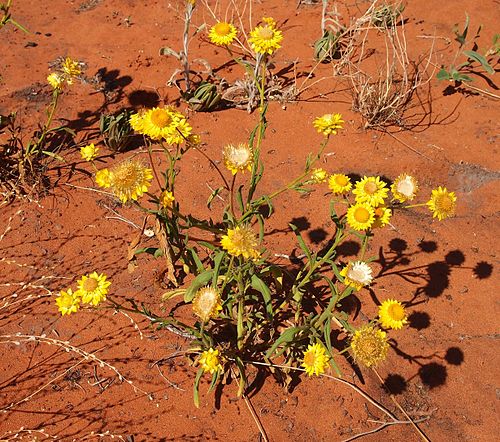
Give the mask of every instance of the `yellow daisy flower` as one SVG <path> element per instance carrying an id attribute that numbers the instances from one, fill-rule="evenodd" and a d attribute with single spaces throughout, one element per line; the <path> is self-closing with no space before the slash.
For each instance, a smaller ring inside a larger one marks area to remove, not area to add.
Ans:
<path id="1" fill-rule="evenodd" d="M 264 18 L 264 23 L 266 24 L 258 26 L 250 32 L 249 42 L 252 48 L 256 53 L 265 54 L 271 54 L 281 47 L 280 43 L 283 39 L 282 32 L 276 29 L 276 22 L 270 18 Z"/>
<path id="2" fill-rule="evenodd" d="M 238 226 L 234 229 L 228 229 L 227 235 L 223 235 L 221 241 L 221 245 L 231 256 L 242 256 L 246 259 L 257 259 L 260 257 L 260 253 L 257 249 L 258 243 L 255 234 L 250 227 L 246 226 L 240 227 Z"/>
<path id="3" fill-rule="evenodd" d="M 48 83 L 52 86 L 53 89 L 62 90 L 64 86 L 65 80 L 63 76 L 60 73 L 54 72 L 50 74 L 49 74 L 47 78 Z"/>
<path id="4" fill-rule="evenodd" d="M 320 183 L 326 182 L 328 176 L 327 171 L 321 168 L 317 168 L 312 171 L 311 179 L 315 182 Z"/>
<path id="5" fill-rule="evenodd" d="M 80 307 L 80 294 L 78 291 L 74 293 L 70 287 L 67 291 L 61 291 L 55 301 L 58 307 L 58 309 L 62 316 L 71 314 L 78 311 Z"/>
<path id="6" fill-rule="evenodd" d="M 389 190 L 386 186 L 386 183 L 381 180 L 380 177 L 368 177 L 364 176 L 362 180 L 358 181 L 355 185 L 353 192 L 356 198 L 356 202 L 363 203 L 367 203 L 375 207 L 384 204 L 384 199 L 387 197 Z"/>
<path id="7" fill-rule="evenodd" d="M 123 204 L 130 200 L 136 200 L 146 192 L 151 184 L 153 177 L 152 169 L 146 168 L 140 161 L 128 159 L 122 162 L 110 169 L 108 178 L 109 186 L 102 187 L 110 187 L 114 195 L 120 199 Z M 105 184 L 107 184 L 105 175 L 99 178 Z"/>
<path id="8" fill-rule="evenodd" d="M 94 143 L 89 144 L 89 145 L 81 147 L 80 152 L 82 159 L 86 160 L 87 161 L 93 161 L 97 156 L 99 149 L 98 147 L 95 147 Z"/>
<path id="9" fill-rule="evenodd" d="M 192 128 L 187 122 L 185 116 L 171 107 L 159 108 L 156 107 L 138 114 L 132 115 L 129 121 L 133 129 L 140 133 L 148 136 L 154 140 L 164 139 L 169 144 L 180 144 L 191 135 Z"/>
<path id="10" fill-rule="evenodd" d="M 204 372 L 208 372 L 212 374 L 219 370 L 222 370 L 222 366 L 220 362 L 219 355 L 219 351 L 211 348 L 207 351 L 203 351 L 198 361 L 199 365 L 203 368 Z"/>
<path id="11" fill-rule="evenodd" d="M 433 217 L 437 217 L 441 221 L 446 218 L 453 216 L 455 212 L 457 198 L 454 192 L 448 192 L 448 190 L 440 186 L 432 191 L 431 199 L 426 204 L 433 213 Z"/>
<path id="12" fill-rule="evenodd" d="M 164 208 L 171 208 L 175 199 L 172 192 L 165 190 L 161 193 L 160 198 L 160 205 Z"/>
<path id="13" fill-rule="evenodd" d="M 325 353 L 325 348 L 321 344 L 318 343 L 314 344 L 310 344 L 307 349 L 304 353 L 302 366 L 304 367 L 306 372 L 309 376 L 315 375 L 319 376 L 322 372 L 323 373 L 328 365 L 329 357 Z"/>
<path id="14" fill-rule="evenodd" d="M 192 302 L 193 311 L 196 315 L 200 317 L 203 322 L 207 322 L 209 319 L 217 317 L 220 310 L 222 310 L 222 303 L 220 295 L 216 289 L 209 287 L 204 287 L 198 290 Z"/>
<path id="15" fill-rule="evenodd" d="M 332 134 L 336 135 L 338 130 L 343 128 L 342 124 L 344 123 L 341 114 L 337 113 L 338 114 L 326 114 L 320 117 L 318 117 L 314 120 L 313 125 L 319 133 L 323 133 L 326 137 Z"/>
<path id="16" fill-rule="evenodd" d="M 82 302 L 97 306 L 101 302 L 106 300 L 106 295 L 111 282 L 106 280 L 106 274 L 99 274 L 94 271 L 93 273 L 82 276 L 80 280 L 77 282 L 78 286 L 78 291 L 82 298 Z"/>
<path id="17" fill-rule="evenodd" d="M 111 186 L 110 175 L 109 169 L 105 168 L 100 170 L 96 172 L 95 178 L 96 184 L 100 187 L 108 188 Z"/>
<path id="18" fill-rule="evenodd" d="M 414 177 L 404 173 L 397 177 L 391 187 L 391 191 L 395 199 L 401 202 L 410 201 L 414 199 L 418 190 L 418 186 L 417 181 Z"/>
<path id="19" fill-rule="evenodd" d="M 79 62 L 70 58 L 71 57 L 66 57 L 61 66 L 61 70 L 66 77 L 67 83 L 71 85 L 74 77 L 78 77 L 82 72 Z"/>
<path id="20" fill-rule="evenodd" d="M 140 112 L 131 115 L 129 119 L 130 126 L 131 126 L 134 131 L 143 134 L 145 134 L 144 129 L 144 116 L 145 112 L 144 111 L 140 111 Z"/>
<path id="21" fill-rule="evenodd" d="M 383 328 L 387 328 L 396 329 L 401 329 L 404 325 L 408 323 L 407 314 L 403 305 L 399 302 L 395 300 L 390 299 L 383 301 L 379 308 L 379 321 Z"/>
<path id="22" fill-rule="evenodd" d="M 340 194 L 344 194 L 350 191 L 352 187 L 352 184 L 349 177 L 343 174 L 334 174 L 329 177 L 328 181 L 328 185 L 332 193 L 340 195 Z"/>
<path id="23" fill-rule="evenodd" d="M 362 231 L 371 228 L 373 223 L 375 219 L 375 215 L 373 207 L 367 203 L 358 203 L 348 208 L 347 213 L 347 221 L 350 227 L 358 231 Z"/>
<path id="24" fill-rule="evenodd" d="M 366 325 L 355 331 L 351 341 L 350 347 L 353 353 L 355 360 L 362 363 L 368 368 L 376 365 L 386 359 L 389 346 L 387 339 L 386 333 L 370 325 Z"/>
<path id="25" fill-rule="evenodd" d="M 246 169 L 251 170 L 253 163 L 253 153 L 251 149 L 248 144 L 244 143 L 240 143 L 236 146 L 231 144 L 224 146 L 223 153 L 224 163 L 227 169 L 231 171 L 234 176 L 238 171 L 242 172 Z"/>
<path id="26" fill-rule="evenodd" d="M 373 279 L 372 274 L 372 270 L 370 266 L 366 263 L 362 261 L 354 261 L 356 262 L 351 262 L 340 271 L 340 275 L 344 277 L 344 283 L 345 285 L 354 287 L 356 291 L 362 290 L 362 287 L 370 285 Z"/>
<path id="27" fill-rule="evenodd" d="M 231 23 L 223 22 L 219 22 L 211 27 L 208 35 L 211 42 L 219 46 L 227 46 L 233 42 L 237 35 L 237 30 Z"/>
<path id="28" fill-rule="evenodd" d="M 375 218 L 373 223 L 372 228 L 378 228 L 385 227 L 389 222 L 391 218 L 392 214 L 392 210 L 384 206 L 379 206 L 374 209 Z"/>

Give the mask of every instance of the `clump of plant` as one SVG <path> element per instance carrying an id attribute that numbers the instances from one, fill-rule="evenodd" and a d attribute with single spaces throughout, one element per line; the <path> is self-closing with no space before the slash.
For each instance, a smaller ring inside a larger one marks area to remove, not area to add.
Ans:
<path id="1" fill-rule="evenodd" d="M 476 39 L 479 38 L 482 27 L 480 25 L 471 41 L 467 40 L 469 29 L 469 17 L 466 13 L 466 18 L 463 30 L 459 30 L 458 23 L 454 26 L 453 31 L 455 35 L 455 40 L 459 45 L 452 61 L 447 68 L 443 66 L 437 74 L 437 79 L 442 80 L 453 81 L 457 87 L 473 81 L 473 78 L 469 75 L 474 72 L 479 68 L 482 68 L 486 74 L 491 75 L 495 74 L 495 70 L 491 63 L 497 64 L 500 53 L 500 34 L 493 35 L 492 45 L 484 51 L 480 52 Z M 458 58 L 466 59 L 461 63 L 457 64 Z M 472 86 L 472 89 L 482 92 L 488 93 Z M 472 49 L 464 49 L 470 45 Z"/>
<path id="2" fill-rule="evenodd" d="M 13 19 L 11 11 L 12 5 L 12 0 L 7 0 L 7 3 L 0 3 L 0 13 L 3 15 L 0 19 L 0 29 L 9 23 L 15 26 L 27 34 L 29 32 L 26 28 Z"/>
<path id="3" fill-rule="evenodd" d="M 99 126 L 101 135 L 106 146 L 113 151 L 124 151 L 129 145 L 133 135 L 133 130 L 129 121 L 132 111 L 128 110 L 123 110 L 115 114 L 102 114 L 100 120 Z"/>
<path id="4" fill-rule="evenodd" d="M 53 72 L 48 75 L 47 80 L 52 89 L 52 97 L 46 111 L 46 121 L 25 141 L 22 125 L 17 120 L 16 113 L 12 113 L 1 126 L 0 130 L 8 132 L 8 138 L 5 144 L 0 145 L 0 183 L 5 202 L 13 196 L 31 193 L 43 183 L 43 175 L 46 165 L 46 160 L 52 158 L 63 160 L 58 152 L 68 139 L 75 135 L 73 131 L 64 125 L 53 125 L 60 98 L 66 89 L 81 77 L 83 65 L 79 62 L 67 57 L 56 61 Z"/>
<path id="5" fill-rule="evenodd" d="M 390 29 L 397 25 L 405 8 L 405 5 L 401 3 L 396 4 L 384 3 L 373 10 L 371 18 L 371 23 L 378 28 L 383 29 Z"/>
<path id="6" fill-rule="evenodd" d="M 328 11 L 328 0 L 322 0 L 321 32 L 322 36 L 314 42 L 314 59 L 322 63 L 332 62 L 335 58 L 339 58 L 340 54 L 341 39 L 344 35 L 345 29 L 338 20 L 338 14 L 335 5 L 333 11 Z"/>

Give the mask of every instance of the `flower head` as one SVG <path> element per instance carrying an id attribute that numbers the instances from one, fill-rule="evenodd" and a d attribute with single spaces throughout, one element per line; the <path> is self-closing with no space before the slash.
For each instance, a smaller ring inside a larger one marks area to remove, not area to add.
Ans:
<path id="1" fill-rule="evenodd" d="M 94 143 L 91 143 L 91 144 L 84 146 L 80 149 L 81 158 L 87 161 L 93 161 L 97 156 L 99 149 L 98 147 L 95 147 Z"/>
<path id="2" fill-rule="evenodd" d="M 317 168 L 312 171 L 311 179 L 316 183 L 321 183 L 326 182 L 328 176 L 327 171 L 321 168 Z"/>
<path id="3" fill-rule="evenodd" d="M 352 187 L 352 184 L 349 177 L 343 174 L 334 174 L 329 177 L 328 181 L 328 185 L 332 193 L 340 195 L 349 192 Z"/>
<path id="4" fill-rule="evenodd" d="M 448 192 L 448 190 L 440 186 L 432 191 L 431 199 L 426 204 L 433 213 L 433 217 L 437 217 L 440 221 L 446 218 L 453 216 L 455 212 L 457 198 L 454 192 Z"/>
<path id="5" fill-rule="evenodd" d="M 310 344 L 307 349 L 304 353 L 302 366 L 304 367 L 306 372 L 309 376 L 316 375 L 318 376 L 325 371 L 325 369 L 328 365 L 329 357 L 325 353 L 325 348 L 321 344 L 317 343 L 315 344 Z"/>
<path id="6" fill-rule="evenodd" d="M 367 203 L 358 203 L 348 208 L 347 213 L 347 221 L 350 227 L 356 230 L 361 231 L 371 228 L 375 219 L 375 215 L 373 207 Z"/>
<path id="7" fill-rule="evenodd" d="M 209 319 L 214 318 L 218 315 L 219 311 L 222 310 L 221 299 L 220 295 L 216 289 L 209 287 L 204 287 L 198 290 L 192 302 L 193 306 L 193 310 L 196 315 L 200 317 L 203 322 L 207 322 Z"/>
<path id="8" fill-rule="evenodd" d="M 79 62 L 70 58 L 71 57 L 66 57 L 64 61 L 62 62 L 61 67 L 61 71 L 66 75 L 68 84 L 72 84 L 71 80 L 74 76 L 75 77 L 79 76 L 82 72 Z"/>
<path id="9" fill-rule="evenodd" d="M 354 287 L 358 292 L 364 286 L 370 285 L 373 279 L 372 274 L 372 270 L 370 266 L 366 263 L 362 261 L 354 261 L 356 262 L 351 262 L 340 271 L 341 276 L 343 276 L 345 285 Z"/>
<path id="10" fill-rule="evenodd" d="M 162 208 L 171 208 L 175 199 L 172 192 L 165 190 L 161 193 L 160 198 L 160 204 Z"/>
<path id="11" fill-rule="evenodd" d="M 366 176 L 356 183 L 353 192 L 356 198 L 356 202 L 363 203 L 367 203 L 375 207 L 379 205 L 384 204 L 384 199 L 387 197 L 389 190 L 386 186 L 386 183 L 381 180 L 380 177 L 366 177 Z"/>
<path id="12" fill-rule="evenodd" d="M 263 19 L 264 24 L 256 27 L 255 29 L 250 32 L 249 42 L 252 48 L 256 53 L 265 54 L 271 54 L 281 47 L 280 43 L 283 39 L 282 32 L 276 29 L 276 23 L 272 18 L 268 17 Z"/>
<path id="13" fill-rule="evenodd" d="M 379 320 L 382 327 L 386 328 L 397 329 L 401 329 L 404 325 L 408 323 L 407 314 L 403 305 L 399 301 L 389 299 L 384 301 L 379 307 Z"/>
<path id="14" fill-rule="evenodd" d="M 342 118 L 341 114 L 337 113 L 338 114 L 326 114 L 320 117 L 318 117 L 314 120 L 313 125 L 319 133 L 323 133 L 326 137 L 332 134 L 336 136 L 338 129 L 342 129 L 344 121 Z"/>
<path id="15" fill-rule="evenodd" d="M 246 169 L 251 170 L 253 163 L 253 153 L 251 149 L 248 144 L 244 143 L 240 143 L 236 146 L 231 144 L 224 146 L 223 153 L 224 163 L 227 169 L 231 171 L 234 176 L 238 171 L 242 172 Z"/>
<path id="16" fill-rule="evenodd" d="M 384 206 L 379 206 L 374 209 L 375 218 L 373 223 L 372 228 L 378 228 L 385 227 L 389 222 L 391 218 L 392 214 L 392 210 Z"/>
<path id="17" fill-rule="evenodd" d="M 401 202 L 409 201 L 413 200 L 418 190 L 418 185 L 416 180 L 413 176 L 403 173 L 397 177 L 391 187 L 392 193 L 395 199 Z"/>
<path id="18" fill-rule="evenodd" d="M 59 73 L 57 72 L 52 72 L 54 73 L 49 74 L 47 78 L 48 83 L 52 86 L 52 88 L 59 91 L 63 89 L 65 81 L 64 77 Z"/>
<path id="19" fill-rule="evenodd" d="M 199 365 L 203 368 L 204 372 L 208 372 L 211 374 L 219 370 L 222 370 L 222 366 L 219 359 L 219 351 L 212 348 L 208 350 L 203 352 L 198 360 Z"/>
<path id="20" fill-rule="evenodd" d="M 368 367 L 374 366 L 386 359 L 389 346 L 387 340 L 386 333 L 370 325 L 366 325 L 355 331 L 351 341 L 350 347 L 356 360 Z"/>
<path id="21" fill-rule="evenodd" d="M 146 192 L 151 184 L 153 176 L 151 169 L 147 168 L 139 161 L 130 159 L 122 162 L 108 170 L 99 171 L 96 175 L 96 183 L 102 187 L 110 187 L 114 195 L 120 199 L 124 203 L 130 200 L 136 200 Z"/>
<path id="22" fill-rule="evenodd" d="M 192 129 L 183 114 L 168 106 L 169 107 L 159 108 L 157 107 L 131 115 L 129 121 L 133 129 L 138 132 L 149 137 L 154 140 L 159 140 L 163 139 L 169 144 L 180 144 L 191 135 Z"/>
<path id="23" fill-rule="evenodd" d="M 260 253 L 257 249 L 258 244 L 255 234 L 248 225 L 242 227 L 238 226 L 233 229 L 228 229 L 227 234 L 222 236 L 221 243 L 222 247 L 232 256 L 242 256 L 246 259 L 257 259 L 260 257 Z"/>
<path id="24" fill-rule="evenodd" d="M 106 295 L 111 282 L 106 280 L 106 275 L 95 272 L 82 276 L 78 283 L 78 291 L 82 298 L 82 302 L 94 305 L 95 306 L 106 299 Z"/>
<path id="25" fill-rule="evenodd" d="M 210 28 L 209 34 L 209 38 L 212 43 L 221 46 L 227 46 L 233 42 L 237 35 L 237 30 L 231 23 L 223 22 L 219 22 Z"/>
<path id="26" fill-rule="evenodd" d="M 55 301 L 58 307 L 59 312 L 63 315 L 68 315 L 77 311 L 80 307 L 80 294 L 78 291 L 74 293 L 70 287 L 67 291 L 61 291 Z"/>

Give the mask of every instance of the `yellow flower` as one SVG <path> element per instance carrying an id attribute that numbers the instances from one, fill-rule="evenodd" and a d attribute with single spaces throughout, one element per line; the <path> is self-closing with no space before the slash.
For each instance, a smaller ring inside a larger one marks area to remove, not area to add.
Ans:
<path id="1" fill-rule="evenodd" d="M 187 142 L 195 146 L 199 145 L 201 143 L 201 139 L 200 135 L 194 134 L 192 134 L 187 137 Z"/>
<path id="2" fill-rule="evenodd" d="M 144 116 L 145 112 L 144 111 L 140 111 L 140 112 L 131 115 L 129 119 L 130 126 L 131 126 L 133 130 L 139 133 L 144 134 Z"/>
<path id="3" fill-rule="evenodd" d="M 408 323 L 407 316 L 404 306 L 399 302 L 395 300 L 388 299 L 388 300 L 383 301 L 379 308 L 379 320 L 382 327 L 386 328 L 397 329 L 401 329 L 404 325 Z"/>
<path id="4" fill-rule="evenodd" d="M 302 366 L 304 367 L 306 372 L 309 376 L 316 375 L 318 376 L 325 371 L 325 369 L 328 365 L 329 357 L 325 353 L 325 348 L 321 344 L 317 343 L 315 344 L 310 344 L 307 349 L 304 353 Z"/>
<path id="5" fill-rule="evenodd" d="M 330 176 L 328 181 L 328 185 L 333 194 L 343 194 L 349 192 L 352 187 L 352 184 L 349 177 L 343 174 L 335 174 Z"/>
<path id="6" fill-rule="evenodd" d="M 283 39 L 282 32 L 276 29 L 276 22 L 271 18 L 265 18 L 263 20 L 265 24 L 257 27 L 250 32 L 249 42 L 252 48 L 256 53 L 265 54 L 271 54 L 281 47 L 280 43 Z"/>
<path id="7" fill-rule="evenodd" d="M 370 204 L 366 203 L 358 203 L 348 208 L 347 213 L 347 221 L 350 227 L 356 230 L 361 231 L 371 228 L 375 218 L 374 209 Z"/>
<path id="8" fill-rule="evenodd" d="M 374 209 L 375 218 L 373 223 L 372 228 L 378 228 L 385 227 L 389 222 L 392 215 L 392 210 L 384 206 L 379 206 Z"/>
<path id="9" fill-rule="evenodd" d="M 77 311 L 80 307 L 80 294 L 78 291 L 74 293 L 70 287 L 67 291 L 61 291 L 59 295 L 56 299 L 56 303 L 59 311 L 63 316 L 67 314 L 68 315 L 72 313 Z"/>
<path id="10" fill-rule="evenodd" d="M 148 136 L 154 140 L 164 139 L 169 144 L 180 144 L 191 135 L 192 128 L 181 113 L 171 107 L 159 108 L 156 107 L 138 114 L 132 115 L 129 121 L 133 129 L 140 133 Z"/>
<path id="11" fill-rule="evenodd" d="M 392 193 L 395 199 L 401 202 L 409 201 L 413 200 L 418 190 L 418 185 L 416 180 L 413 176 L 403 173 L 397 177 L 391 187 Z"/>
<path id="12" fill-rule="evenodd" d="M 111 284 L 111 282 L 106 280 L 106 275 L 95 272 L 85 275 L 77 282 L 78 286 L 78 291 L 82 298 L 82 302 L 97 306 L 101 302 L 105 300 L 108 292 L 108 288 Z"/>
<path id="13" fill-rule="evenodd" d="M 260 257 L 260 253 L 257 249 L 257 239 L 250 227 L 246 226 L 240 227 L 238 226 L 234 229 L 228 229 L 227 235 L 222 235 L 221 244 L 224 249 L 227 250 L 230 255 L 235 256 L 242 256 L 246 259 L 257 259 Z"/>
<path id="14" fill-rule="evenodd" d="M 61 70 L 64 74 L 66 76 L 66 80 L 68 84 L 72 84 L 73 78 L 79 76 L 82 72 L 79 61 L 73 60 L 69 57 L 66 57 L 61 66 Z"/>
<path id="15" fill-rule="evenodd" d="M 212 43 L 221 46 L 225 46 L 231 44 L 236 37 L 237 33 L 237 29 L 231 24 L 226 22 L 219 22 L 210 28 L 209 34 L 209 38 Z"/>
<path id="16" fill-rule="evenodd" d="M 384 204 L 384 199 L 387 197 L 389 190 L 386 186 L 386 183 L 381 180 L 380 177 L 368 177 L 364 176 L 362 180 L 358 181 L 355 185 L 353 192 L 356 198 L 356 202 L 363 203 L 367 203 L 375 207 Z"/>
<path id="17" fill-rule="evenodd" d="M 172 192 L 166 190 L 161 193 L 160 198 L 160 205 L 164 208 L 170 208 L 175 200 L 174 196 L 173 196 Z"/>
<path id="18" fill-rule="evenodd" d="M 240 143 L 236 146 L 231 144 L 224 146 L 223 153 L 224 163 L 227 169 L 231 171 L 234 176 L 238 171 L 242 172 L 246 169 L 251 170 L 253 163 L 253 153 L 250 147 L 245 143 Z"/>
<path id="19" fill-rule="evenodd" d="M 342 118 L 341 114 L 337 113 L 338 114 L 326 114 L 320 117 L 318 117 L 314 120 L 313 125 L 319 133 L 323 133 L 325 136 L 329 136 L 331 134 L 336 135 L 338 130 L 338 129 L 342 129 L 344 121 Z"/>
<path id="20" fill-rule="evenodd" d="M 366 325 L 355 331 L 354 335 L 352 338 L 350 346 L 355 359 L 368 367 L 374 366 L 386 359 L 389 346 L 386 335 L 386 333 L 369 325 Z"/>
<path id="21" fill-rule="evenodd" d="M 97 185 L 101 187 L 108 188 L 111 186 L 110 175 L 109 169 L 105 168 L 98 171 L 97 172 L 95 176 L 95 180 Z"/>
<path id="22" fill-rule="evenodd" d="M 326 182 L 328 176 L 327 171 L 321 168 L 317 168 L 312 171 L 311 179 L 315 182 L 320 183 Z"/>
<path id="23" fill-rule="evenodd" d="M 222 310 L 221 299 L 220 295 L 216 289 L 209 287 L 204 287 L 198 290 L 192 302 L 193 306 L 193 310 L 196 315 L 200 317 L 203 322 L 207 322 L 209 319 L 214 318 L 218 315 L 219 311 Z"/>
<path id="24" fill-rule="evenodd" d="M 439 186 L 438 189 L 434 189 L 432 192 L 431 198 L 426 204 L 433 213 L 433 217 L 437 217 L 440 221 L 444 219 L 454 215 L 455 211 L 457 198 L 454 192 L 448 192 L 448 190 Z"/>
<path id="25" fill-rule="evenodd" d="M 153 176 L 151 169 L 145 167 L 140 161 L 134 160 L 125 160 L 109 170 L 109 185 L 114 195 L 120 199 L 123 204 L 130 200 L 136 200 L 146 192 L 151 184 Z M 104 173 L 102 177 L 102 182 L 106 184 Z"/>
<path id="26" fill-rule="evenodd" d="M 198 361 L 199 364 L 206 374 L 207 371 L 211 374 L 219 370 L 222 370 L 222 366 L 219 359 L 219 351 L 212 348 L 211 347 L 208 351 L 204 351 L 201 355 Z"/>
<path id="27" fill-rule="evenodd" d="M 95 147 L 94 143 L 91 143 L 90 145 L 84 146 L 80 149 L 81 156 L 83 160 L 89 161 L 93 161 L 97 156 L 99 149 L 98 147 Z"/>
<path id="28" fill-rule="evenodd" d="M 65 82 L 64 77 L 60 74 L 56 72 L 52 72 L 54 73 L 49 74 L 47 78 L 48 83 L 51 85 L 53 89 L 62 90 Z"/>
<path id="29" fill-rule="evenodd" d="M 340 275 L 344 277 L 344 283 L 345 285 L 354 287 L 357 292 L 364 286 L 370 285 L 373 279 L 372 274 L 372 270 L 370 266 L 364 262 L 360 261 L 354 261 L 356 262 L 351 262 L 340 271 Z"/>

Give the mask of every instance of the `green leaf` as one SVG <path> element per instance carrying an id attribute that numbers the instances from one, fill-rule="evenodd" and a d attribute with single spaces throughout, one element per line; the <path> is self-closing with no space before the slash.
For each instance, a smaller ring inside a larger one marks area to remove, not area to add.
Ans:
<path id="1" fill-rule="evenodd" d="M 306 255 L 309 261 L 312 261 L 311 257 L 311 253 L 306 244 L 300 232 L 297 227 L 293 224 L 289 223 L 290 228 L 292 229 L 297 238 L 298 243 L 302 250 Z"/>
<path id="2" fill-rule="evenodd" d="M 466 75 L 459 72 L 453 72 L 452 77 L 453 80 L 459 82 L 471 82 L 473 81 L 472 78 Z"/>
<path id="3" fill-rule="evenodd" d="M 297 333 L 303 329 L 302 327 L 290 327 L 284 331 L 267 352 L 266 354 L 266 358 L 270 358 L 276 351 L 280 345 L 288 343 L 293 341 Z M 283 350 L 276 355 L 277 356 L 282 353 L 285 350 Z"/>
<path id="4" fill-rule="evenodd" d="M 490 74 L 494 74 L 495 70 L 491 67 L 486 59 L 480 54 L 475 51 L 464 50 L 463 53 L 471 59 L 472 59 L 480 63 L 486 71 Z"/>
<path id="5" fill-rule="evenodd" d="M 46 155 L 56 159 L 63 162 L 66 160 L 63 157 L 53 152 L 47 151 L 42 151 L 42 153 Z"/>
<path id="6" fill-rule="evenodd" d="M 212 201 L 213 203 L 214 198 L 218 196 L 220 192 L 224 189 L 224 187 L 220 187 L 215 189 L 214 189 L 210 195 L 207 201 L 207 208 L 210 208 Z"/>
<path id="7" fill-rule="evenodd" d="M 272 297 L 271 292 L 267 285 L 264 282 L 264 281 L 254 274 L 251 278 L 251 285 L 253 289 L 261 293 L 262 297 L 264 301 L 265 307 L 269 318 L 272 319 L 273 315 L 272 301 Z"/>
<path id="8" fill-rule="evenodd" d="M 463 32 L 461 34 L 458 30 L 458 24 L 455 24 L 453 31 L 454 32 L 456 36 L 455 40 L 459 42 L 461 48 L 466 42 L 466 38 L 468 33 L 469 21 L 469 17 L 467 13 L 465 13 L 466 17 L 464 28 Z"/>
<path id="9" fill-rule="evenodd" d="M 199 407 L 199 383 L 204 371 L 203 368 L 199 368 L 196 375 L 193 387 L 193 392 L 194 404 L 198 409 Z"/>
<path id="10" fill-rule="evenodd" d="M 195 262 L 197 273 L 202 272 L 205 270 L 203 265 L 195 249 L 191 247 L 187 248 L 187 250 L 191 255 L 193 260 Z"/>
<path id="11" fill-rule="evenodd" d="M 141 248 L 134 251 L 134 255 L 138 255 L 143 253 L 147 253 L 152 255 L 156 257 L 157 252 L 160 250 L 161 253 L 161 249 L 152 247 L 144 247 L 146 248 Z"/>
<path id="12" fill-rule="evenodd" d="M 187 290 L 184 296 L 184 300 L 187 304 L 187 302 L 191 302 L 195 295 L 198 289 L 205 285 L 209 282 L 213 275 L 214 271 L 210 269 L 199 274 L 193 281 Z"/>
<path id="13" fill-rule="evenodd" d="M 436 76 L 438 80 L 449 80 L 451 79 L 451 75 L 449 73 L 446 69 L 442 68 L 437 74 Z"/>
<path id="14" fill-rule="evenodd" d="M 221 252 L 218 252 L 213 260 L 214 263 L 214 267 L 212 279 L 212 286 L 215 287 L 217 286 L 217 282 L 221 265 L 222 262 L 225 255 L 224 251 L 219 251 Z"/>

